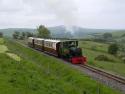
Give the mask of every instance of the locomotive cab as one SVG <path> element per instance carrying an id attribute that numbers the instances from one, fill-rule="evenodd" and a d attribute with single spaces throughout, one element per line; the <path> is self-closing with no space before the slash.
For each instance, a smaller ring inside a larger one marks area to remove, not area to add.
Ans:
<path id="1" fill-rule="evenodd" d="M 79 47 L 78 49 L 78 41 L 70 41 L 69 44 L 69 50 L 71 57 L 80 56 L 82 56 L 82 51 Z"/>

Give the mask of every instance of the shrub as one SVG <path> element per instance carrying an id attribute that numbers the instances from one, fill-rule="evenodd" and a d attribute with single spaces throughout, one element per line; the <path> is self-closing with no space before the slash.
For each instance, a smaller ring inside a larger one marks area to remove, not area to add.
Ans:
<path id="1" fill-rule="evenodd" d="M 125 57 L 125 54 L 124 53 L 120 53 L 117 55 L 120 59 L 121 58 Z"/>
<path id="2" fill-rule="evenodd" d="M 96 46 L 92 46 L 91 49 L 91 50 L 95 50 L 94 51 L 98 48 Z"/>
<path id="3" fill-rule="evenodd" d="M 107 41 L 105 39 L 101 38 L 96 38 L 91 41 L 97 42 L 104 43 Z"/>
<path id="4" fill-rule="evenodd" d="M 118 45 L 116 44 L 111 44 L 108 49 L 108 53 L 114 55 L 116 55 L 118 50 Z"/>
<path id="5" fill-rule="evenodd" d="M 104 33 L 103 36 L 104 39 L 111 39 L 112 38 L 112 34 L 110 33 Z"/>
<path id="6" fill-rule="evenodd" d="M 125 37 L 125 34 L 124 34 L 122 35 L 121 36 L 121 37 Z"/>
<path id="7" fill-rule="evenodd" d="M 114 61 L 110 59 L 106 56 L 104 55 L 97 55 L 99 56 L 95 57 L 95 60 L 102 61 Z"/>
<path id="8" fill-rule="evenodd" d="M 13 38 L 16 39 L 18 39 L 20 35 L 20 32 L 16 31 L 13 33 Z"/>
<path id="9" fill-rule="evenodd" d="M 3 37 L 3 33 L 1 31 L 0 33 L 0 37 Z"/>
<path id="10" fill-rule="evenodd" d="M 123 57 L 122 60 L 125 64 L 125 57 Z"/>

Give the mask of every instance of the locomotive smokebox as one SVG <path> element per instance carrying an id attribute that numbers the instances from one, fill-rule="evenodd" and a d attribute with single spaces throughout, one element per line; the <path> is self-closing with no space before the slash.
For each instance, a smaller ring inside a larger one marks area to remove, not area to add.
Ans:
<path id="1" fill-rule="evenodd" d="M 87 62 L 87 58 L 83 56 L 79 57 L 75 57 L 71 58 L 71 62 L 74 64 L 86 64 Z"/>

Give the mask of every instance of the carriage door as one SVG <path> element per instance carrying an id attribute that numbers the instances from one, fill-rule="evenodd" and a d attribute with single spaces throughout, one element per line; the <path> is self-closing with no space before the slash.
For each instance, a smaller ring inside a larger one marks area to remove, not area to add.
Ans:
<path id="1" fill-rule="evenodd" d="M 61 56 L 60 49 L 60 42 L 56 44 L 56 50 L 59 58 Z"/>
<path id="2" fill-rule="evenodd" d="M 34 40 L 33 38 L 32 43 L 32 47 L 34 48 L 35 47 Z"/>
<path id="3" fill-rule="evenodd" d="M 44 51 L 44 40 L 42 40 L 42 51 Z"/>

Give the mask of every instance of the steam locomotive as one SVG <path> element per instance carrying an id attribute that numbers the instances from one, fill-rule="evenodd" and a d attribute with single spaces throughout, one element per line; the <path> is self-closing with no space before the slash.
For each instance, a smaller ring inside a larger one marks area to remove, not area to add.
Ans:
<path id="1" fill-rule="evenodd" d="M 82 49 L 78 47 L 78 41 L 76 40 L 61 40 L 51 39 L 47 39 L 39 38 L 29 37 L 28 40 L 28 46 L 41 51 L 47 53 L 51 54 L 60 58 L 62 58 L 69 61 L 74 64 L 85 64 L 87 60 L 86 61 L 86 57 L 82 55 Z"/>

